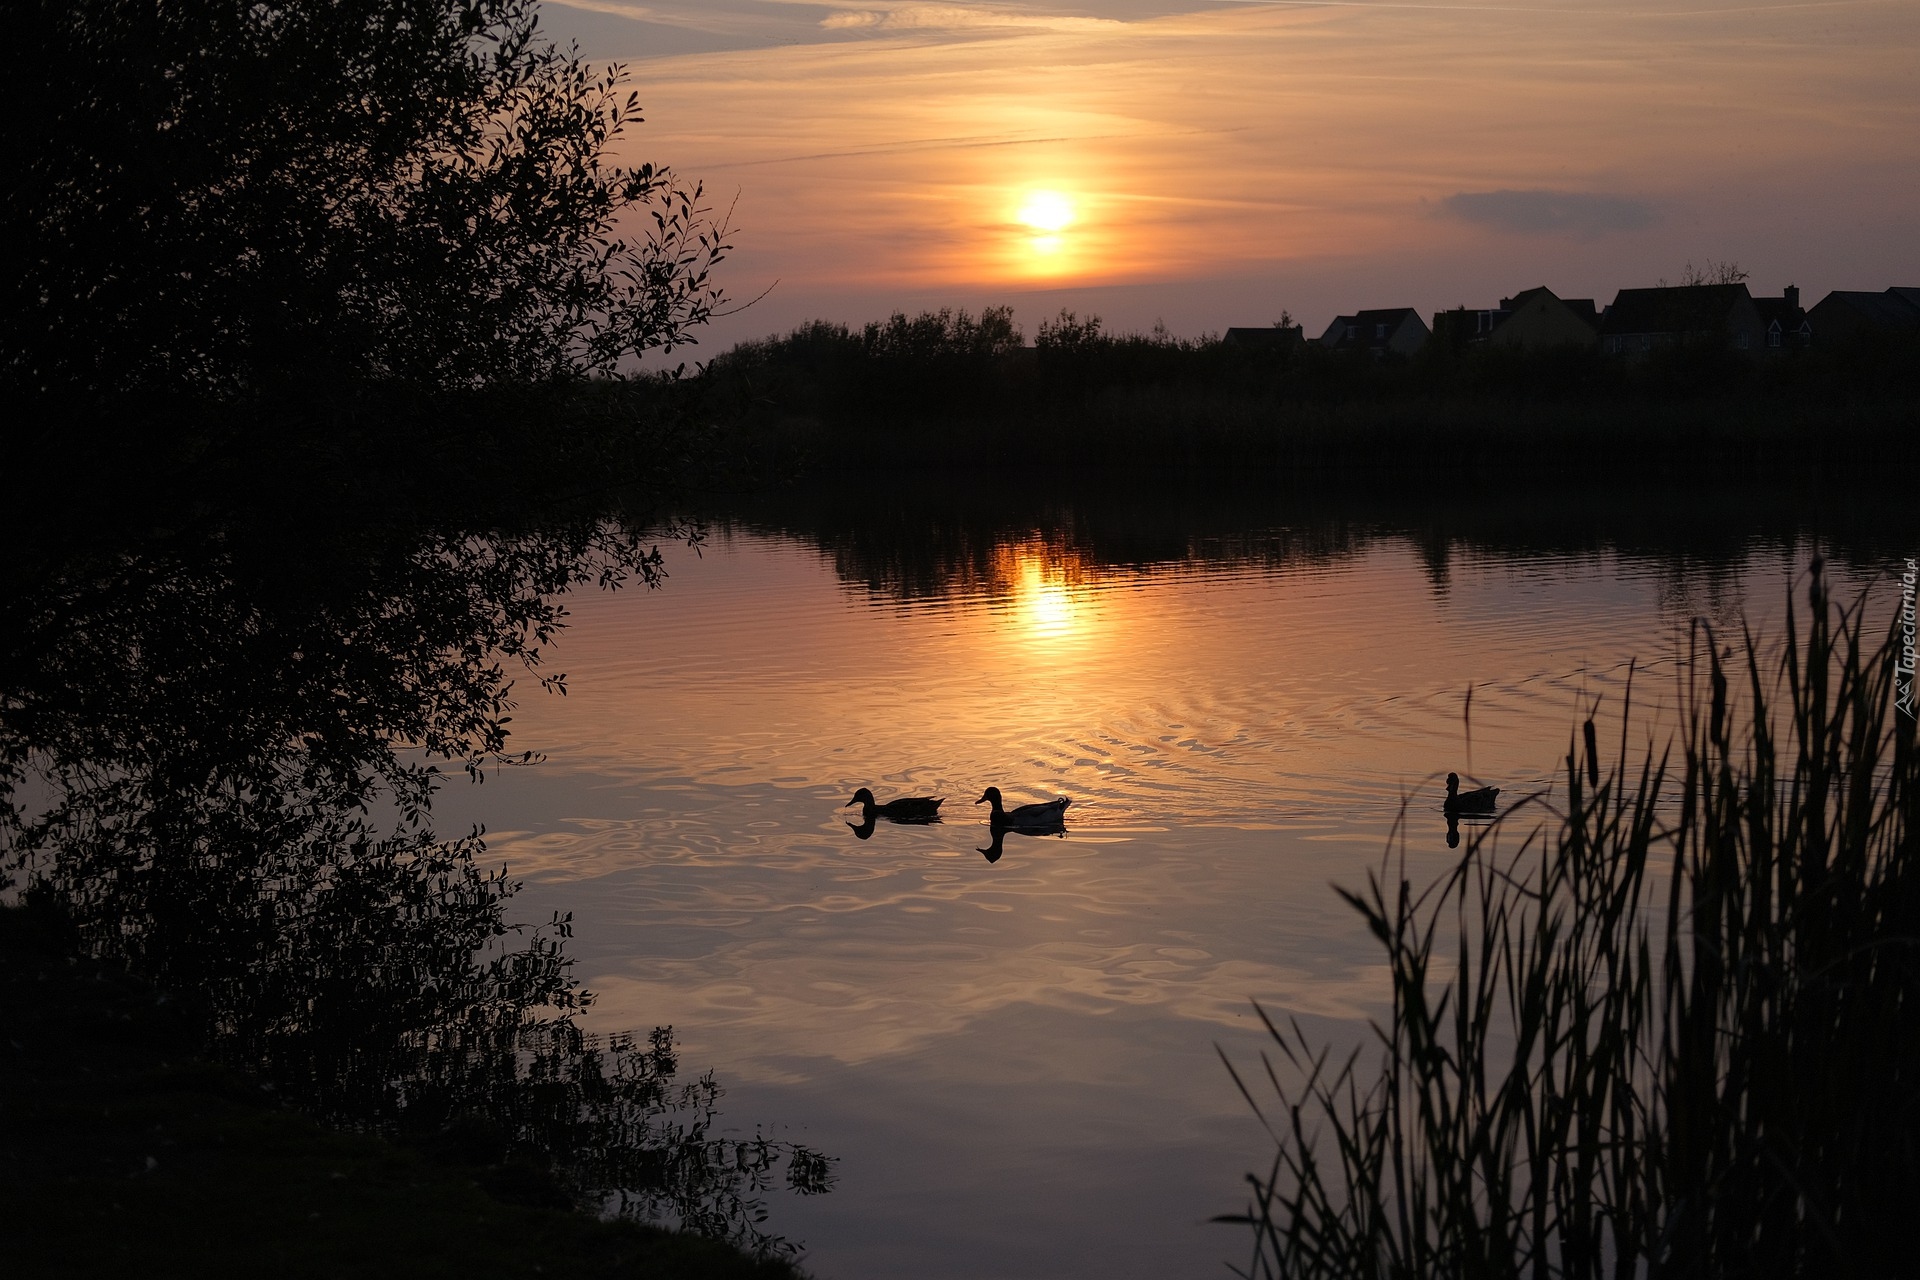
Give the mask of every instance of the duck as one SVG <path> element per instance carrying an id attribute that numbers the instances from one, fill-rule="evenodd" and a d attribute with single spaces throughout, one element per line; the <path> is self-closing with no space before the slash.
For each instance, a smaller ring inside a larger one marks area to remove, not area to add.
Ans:
<path id="1" fill-rule="evenodd" d="M 1450 772 L 1446 778 L 1447 795 L 1443 808 L 1448 815 L 1491 815 L 1495 813 L 1499 788 L 1485 787 L 1466 792 L 1459 791 L 1459 775 Z"/>
<path id="2" fill-rule="evenodd" d="M 1071 803 L 1068 797 L 1062 796 L 1052 801 L 1023 805 L 1011 810 L 1004 809 L 1002 796 L 998 788 L 989 786 L 975 803 L 991 803 L 990 825 L 995 828 L 1037 828 L 1061 823 L 1065 811 Z"/>
<path id="3" fill-rule="evenodd" d="M 937 820 L 939 808 L 945 797 L 901 797 L 879 805 L 870 789 L 863 787 L 856 791 L 848 804 L 861 806 L 863 817 L 869 824 L 877 817 L 883 817 L 893 822 L 927 822 Z"/>

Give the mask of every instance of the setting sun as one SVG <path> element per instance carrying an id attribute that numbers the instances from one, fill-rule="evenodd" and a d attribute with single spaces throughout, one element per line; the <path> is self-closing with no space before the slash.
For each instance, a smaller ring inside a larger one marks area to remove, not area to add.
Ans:
<path id="1" fill-rule="evenodd" d="M 1056 233 L 1071 225 L 1076 220 L 1074 206 L 1063 194 L 1050 191 L 1037 191 L 1029 195 L 1017 215 L 1019 221 L 1026 226 L 1043 233 Z"/>

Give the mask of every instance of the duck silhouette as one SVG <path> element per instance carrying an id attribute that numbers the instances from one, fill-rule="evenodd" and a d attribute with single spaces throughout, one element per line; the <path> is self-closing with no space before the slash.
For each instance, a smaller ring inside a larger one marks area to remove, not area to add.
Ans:
<path id="1" fill-rule="evenodd" d="M 870 789 L 862 786 L 848 803 L 861 806 L 863 821 L 870 825 L 875 818 L 883 818 L 896 823 L 927 823 L 939 821 L 938 810 L 945 797 L 901 797 L 879 805 Z"/>
<path id="2" fill-rule="evenodd" d="M 1466 792 L 1459 791 L 1459 775 L 1450 772 L 1446 778 L 1447 794 L 1443 809 L 1448 816 L 1490 816 L 1495 813 L 1499 788 L 1485 787 Z"/>
<path id="3" fill-rule="evenodd" d="M 1052 801 L 1022 805 L 1010 810 L 1004 808 L 1002 796 L 998 788 L 989 786 L 975 803 L 991 803 L 990 826 L 997 829 L 1033 830 L 1062 823 L 1065 810 L 1072 804 L 1068 797 L 1062 796 Z"/>

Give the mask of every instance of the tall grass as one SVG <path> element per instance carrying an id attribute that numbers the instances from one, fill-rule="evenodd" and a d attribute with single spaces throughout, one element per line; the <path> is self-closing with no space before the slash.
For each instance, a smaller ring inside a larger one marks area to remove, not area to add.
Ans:
<path id="1" fill-rule="evenodd" d="M 1804 628 L 1789 611 L 1786 640 L 1771 650 L 1749 634 L 1734 648 L 1698 625 L 1673 744 L 1628 763 L 1625 740 L 1609 765 L 1590 718 L 1566 759 L 1565 802 L 1517 842 L 1502 840 L 1547 802 L 1518 806 L 1485 831 L 1453 871 L 1422 891 L 1384 871 L 1348 899 L 1385 949 L 1393 992 L 1377 1048 L 1337 1059 L 1292 1024 L 1267 1023 L 1278 1052 L 1262 1057 L 1265 1081 L 1234 1077 L 1277 1141 L 1275 1160 L 1237 1221 L 1253 1228 L 1253 1277 L 1912 1276 L 1920 1205 L 1920 862 L 1913 819 L 1917 776 L 1914 721 L 1892 710 L 1892 645 L 1863 635 L 1862 608 L 1835 608 L 1815 566 Z"/>

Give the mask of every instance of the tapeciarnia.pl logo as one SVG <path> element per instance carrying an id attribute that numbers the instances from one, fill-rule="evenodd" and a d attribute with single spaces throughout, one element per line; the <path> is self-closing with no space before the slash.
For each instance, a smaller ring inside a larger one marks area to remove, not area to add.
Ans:
<path id="1" fill-rule="evenodd" d="M 1902 602 L 1900 616 L 1902 643 L 1896 660 L 1895 681 L 1896 704 L 1899 710 L 1910 718 L 1916 717 L 1915 672 L 1916 613 L 1916 560 L 1908 557 L 1902 580 Z"/>

